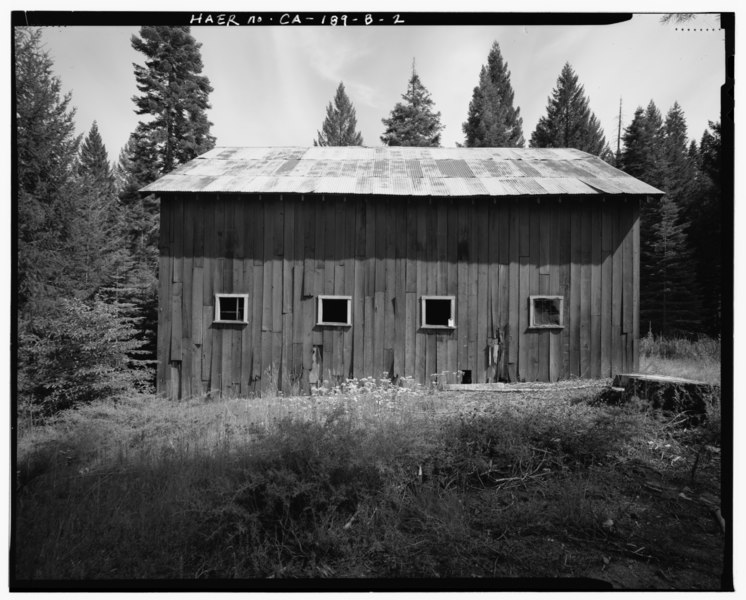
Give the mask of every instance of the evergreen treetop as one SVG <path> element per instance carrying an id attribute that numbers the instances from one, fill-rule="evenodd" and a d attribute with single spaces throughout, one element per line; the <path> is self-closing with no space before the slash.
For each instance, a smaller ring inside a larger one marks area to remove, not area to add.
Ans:
<path id="1" fill-rule="evenodd" d="M 680 105 L 676 101 L 673 106 L 667 113 L 662 132 L 662 155 L 664 163 L 665 175 L 663 184 L 668 194 L 672 195 L 678 200 L 680 207 L 687 205 L 696 174 L 696 166 L 689 153 L 686 119 Z"/>
<path id="2" fill-rule="evenodd" d="M 585 94 L 583 86 L 579 84 L 578 77 L 570 65 L 565 63 L 548 103 L 546 116 L 541 117 L 530 139 L 530 147 L 575 148 L 599 156 L 607 150 L 606 140 L 598 120 L 589 107 L 589 101 Z"/>
<path id="3" fill-rule="evenodd" d="M 396 104 L 389 117 L 382 120 L 386 128 L 380 139 L 385 144 L 389 146 L 408 146 L 435 147 L 440 145 L 440 133 L 444 127 L 440 121 L 440 112 L 433 112 L 434 103 L 429 92 L 424 86 L 415 70 L 413 65 L 412 74 L 409 80 L 406 93 L 401 96 L 404 101 Z"/>
<path id="4" fill-rule="evenodd" d="M 206 76 L 200 75 L 203 67 L 200 51 L 201 44 L 197 43 L 191 34 L 188 26 L 169 27 L 157 26 L 143 26 L 140 31 L 140 37 L 132 36 L 131 42 L 134 49 L 145 54 L 145 66 L 134 65 L 137 86 L 141 95 L 133 97 L 138 115 L 149 115 L 151 119 L 140 122 L 140 129 L 151 137 L 157 148 L 157 166 L 160 174 L 167 173 L 180 164 L 192 159 L 214 147 L 215 138 L 210 134 L 211 123 L 207 118 L 206 112 L 209 108 L 208 95 L 213 90 Z"/>
<path id="5" fill-rule="evenodd" d="M 345 91 L 344 85 L 341 81 L 334 96 L 334 103 L 330 102 L 327 107 L 325 119 L 321 131 L 317 133 L 317 139 L 313 141 L 315 146 L 358 146 L 363 144 L 362 134 L 357 129 L 356 111 Z"/>
<path id="6" fill-rule="evenodd" d="M 487 64 L 481 68 L 478 86 L 474 88 L 472 99 L 469 106 L 467 121 L 462 125 L 466 137 L 465 146 L 470 147 L 524 147 L 524 142 L 520 112 L 520 108 L 513 108 L 514 94 L 510 81 L 510 73 L 502 57 L 499 45 L 495 40 L 488 55 Z"/>
<path id="7" fill-rule="evenodd" d="M 78 170 L 81 175 L 89 178 L 98 189 L 106 193 L 113 193 L 115 188 L 114 181 L 114 175 L 108 158 L 108 154 L 102 140 L 96 121 L 94 121 L 90 130 L 82 144 L 80 150 Z"/>
<path id="8" fill-rule="evenodd" d="M 625 172 L 650 184 L 659 188 L 663 186 L 662 159 L 662 117 L 654 102 L 651 100 L 646 109 L 639 107 L 635 110 L 633 121 L 625 130 L 622 137 L 624 145 L 622 153 L 622 167 Z"/>

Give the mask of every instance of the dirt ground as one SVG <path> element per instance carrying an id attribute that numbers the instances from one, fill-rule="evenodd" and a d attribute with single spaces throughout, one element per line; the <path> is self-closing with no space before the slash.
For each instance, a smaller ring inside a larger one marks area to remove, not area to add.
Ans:
<path id="1" fill-rule="evenodd" d="M 685 479 L 668 477 L 644 465 L 625 465 L 615 471 L 623 477 L 615 485 L 630 498 L 630 506 L 624 517 L 610 527 L 608 539 L 597 548 L 600 554 L 598 567 L 587 570 L 583 575 L 609 582 L 617 589 L 702 590 L 720 590 L 722 586 L 725 535 L 719 520 L 720 498 L 719 461 L 714 459 L 693 483 Z"/>

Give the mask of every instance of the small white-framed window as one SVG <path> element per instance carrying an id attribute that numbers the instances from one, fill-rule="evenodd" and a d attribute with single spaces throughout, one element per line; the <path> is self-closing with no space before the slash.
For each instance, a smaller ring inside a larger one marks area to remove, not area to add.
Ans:
<path id="1" fill-rule="evenodd" d="M 543 328 L 556 329 L 564 327 L 563 320 L 563 296 L 554 296 L 538 295 L 529 297 L 530 303 L 530 313 L 529 328 Z"/>
<path id="2" fill-rule="evenodd" d="M 351 315 L 351 296 L 335 295 L 317 295 L 317 325 L 336 326 L 352 326 Z"/>
<path id="3" fill-rule="evenodd" d="M 215 305 L 214 322 L 228 324 L 248 324 L 248 294 L 220 293 L 215 293 Z"/>
<path id="4" fill-rule="evenodd" d="M 452 329 L 456 327 L 455 296 L 421 296 L 421 328 L 446 329 Z"/>

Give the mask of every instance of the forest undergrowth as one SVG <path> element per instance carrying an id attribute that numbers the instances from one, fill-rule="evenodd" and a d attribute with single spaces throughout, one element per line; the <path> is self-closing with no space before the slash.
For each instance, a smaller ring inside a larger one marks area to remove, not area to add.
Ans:
<path id="1" fill-rule="evenodd" d="M 15 580 L 222 579 L 516 577 L 588 577 L 624 588 L 719 589 L 722 566 L 722 532 L 719 525 L 720 439 L 719 404 L 715 398 L 706 422 L 696 427 L 681 428 L 681 415 L 659 415 L 641 402 L 609 407 L 596 400 L 608 381 L 569 381 L 521 392 L 455 392 L 367 379 L 320 391 L 311 396 L 170 401 L 151 395 L 134 396 L 115 402 L 96 402 L 62 412 L 42 426 L 25 427 L 19 434 L 15 498 Z"/>

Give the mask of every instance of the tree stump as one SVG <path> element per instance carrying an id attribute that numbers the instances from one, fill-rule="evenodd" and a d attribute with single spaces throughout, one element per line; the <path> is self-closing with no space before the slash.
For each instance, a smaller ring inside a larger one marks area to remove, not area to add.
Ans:
<path id="1" fill-rule="evenodd" d="M 678 414 L 685 413 L 693 420 L 698 420 L 707 414 L 707 409 L 716 399 L 715 387 L 707 383 L 669 376 L 642 374 L 620 374 L 615 377 L 613 383 L 613 388 L 623 388 L 622 401 L 625 402 L 634 397 L 647 401 L 651 407 L 669 413 Z"/>

